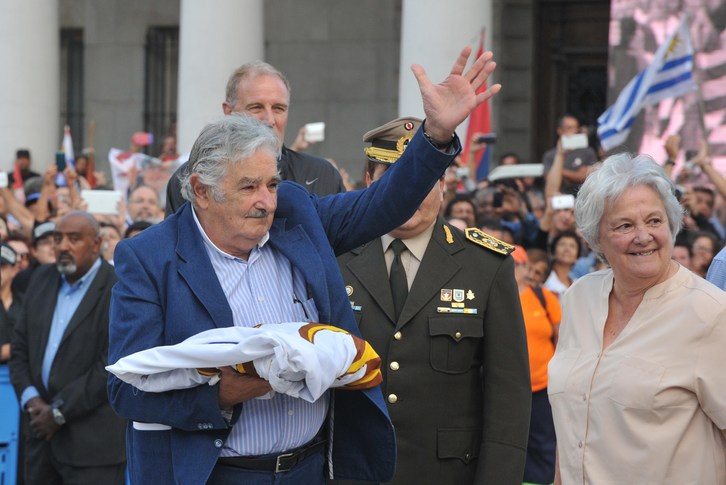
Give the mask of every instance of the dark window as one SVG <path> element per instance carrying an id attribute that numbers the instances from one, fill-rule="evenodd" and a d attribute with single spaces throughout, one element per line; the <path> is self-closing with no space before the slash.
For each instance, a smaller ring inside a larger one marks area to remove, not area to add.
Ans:
<path id="1" fill-rule="evenodd" d="M 146 54 L 145 67 L 144 118 L 144 130 L 154 134 L 154 142 L 152 146 L 148 147 L 147 154 L 157 156 L 161 151 L 164 137 L 172 135 L 176 136 L 177 95 L 178 81 L 178 61 L 179 31 L 178 27 L 150 27 L 147 33 L 145 50 Z"/>
<path id="2" fill-rule="evenodd" d="M 84 104 L 83 100 L 84 84 L 84 60 L 83 29 L 61 29 L 60 35 L 61 39 L 60 66 L 60 116 L 61 126 L 70 125 L 73 140 L 75 153 L 79 153 L 84 145 Z"/>

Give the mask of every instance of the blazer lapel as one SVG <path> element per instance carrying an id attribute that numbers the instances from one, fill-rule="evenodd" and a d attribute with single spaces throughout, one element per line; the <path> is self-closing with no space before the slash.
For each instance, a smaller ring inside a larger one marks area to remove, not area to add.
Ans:
<path id="1" fill-rule="evenodd" d="M 434 230 L 413 284 L 396 326 L 397 331 L 406 324 L 433 298 L 439 297 L 440 291 L 445 285 L 461 268 L 452 255 L 463 249 L 463 245 L 459 238 L 454 238 L 452 243 L 446 242 L 445 237 L 445 232 L 443 228 L 444 220 L 439 217 L 435 225 Z"/>
<path id="2" fill-rule="evenodd" d="M 346 265 L 350 271 L 361 283 L 373 300 L 377 303 L 387 316 L 390 322 L 395 322 L 395 311 L 390 288 L 382 246 L 379 238 L 378 238 L 352 251 L 358 256 L 348 261 Z"/>
<path id="3" fill-rule="evenodd" d="M 88 284 L 90 285 L 79 305 L 73 315 L 62 337 L 61 344 L 65 341 L 72 332 L 81 324 L 100 302 L 99 296 L 105 289 L 110 282 L 110 278 L 112 270 L 109 264 L 103 261 L 94 279 Z"/>
<path id="4" fill-rule="evenodd" d="M 193 217 L 191 204 L 185 204 L 178 218 L 178 232 L 176 252 L 179 259 L 178 272 L 191 290 L 210 315 L 216 327 L 228 327 L 233 325 L 233 317 L 231 309 L 208 256 L 202 237 Z"/>
<path id="5" fill-rule="evenodd" d="M 320 257 L 319 250 L 312 242 L 301 225 L 296 225 L 290 228 L 286 227 L 286 218 L 275 218 L 270 231 L 270 237 L 268 242 L 291 262 L 295 270 L 299 271 L 302 275 L 308 289 L 309 295 L 304 295 L 314 299 L 319 316 L 318 320 L 322 322 L 330 322 L 331 314 L 331 308 L 330 295 L 327 288 L 327 280 L 323 263 Z"/>
<path id="6" fill-rule="evenodd" d="M 54 313 L 56 308 L 61 279 L 59 272 L 53 271 L 53 277 L 48 279 L 41 293 L 47 295 L 49 304 L 43 305 L 37 319 L 38 328 L 33 330 L 34 334 L 37 330 L 37 335 L 39 339 L 39 349 L 41 349 L 41 356 L 44 354 L 48 341 Z M 29 322 L 29 326 L 35 326 L 36 322 Z"/>

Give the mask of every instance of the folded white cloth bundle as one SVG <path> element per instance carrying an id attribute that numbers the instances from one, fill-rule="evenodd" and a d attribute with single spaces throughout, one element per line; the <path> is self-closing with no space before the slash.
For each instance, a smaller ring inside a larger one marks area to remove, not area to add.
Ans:
<path id="1" fill-rule="evenodd" d="M 143 391 L 156 392 L 190 388 L 202 384 L 215 385 L 220 378 L 214 369 L 230 365 L 240 372 L 258 376 L 268 381 L 274 391 L 314 402 L 329 388 L 362 389 L 373 387 L 381 382 L 380 358 L 367 342 L 336 327 L 310 322 L 289 322 L 278 324 L 263 324 L 256 327 L 232 327 L 211 329 L 195 335 L 176 345 L 154 347 L 122 358 L 105 368 L 122 380 Z"/>

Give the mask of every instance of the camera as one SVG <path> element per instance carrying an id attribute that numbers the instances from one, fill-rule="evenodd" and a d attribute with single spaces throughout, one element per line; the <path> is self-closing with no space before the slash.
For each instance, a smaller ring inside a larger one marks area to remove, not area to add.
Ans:
<path id="1" fill-rule="evenodd" d="M 552 208 L 555 210 L 570 209 L 574 208 L 575 200 L 574 196 L 569 194 L 565 195 L 561 195 L 553 196 L 551 200 Z"/>
<path id="2" fill-rule="evenodd" d="M 460 167 L 456 168 L 456 177 L 460 179 L 464 179 L 469 177 L 469 168 L 467 167 Z"/>
<path id="3" fill-rule="evenodd" d="M 495 133 L 488 133 L 490 134 L 485 134 L 478 137 L 476 141 L 479 143 L 493 144 L 496 143 L 497 139 L 497 134 Z"/>

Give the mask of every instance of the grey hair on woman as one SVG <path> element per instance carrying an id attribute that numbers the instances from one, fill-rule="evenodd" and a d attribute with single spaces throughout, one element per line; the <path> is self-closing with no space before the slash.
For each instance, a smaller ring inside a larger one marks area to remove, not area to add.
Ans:
<path id="1" fill-rule="evenodd" d="M 673 242 L 681 227 L 683 211 L 675 195 L 675 186 L 661 167 L 650 156 L 622 153 L 609 156 L 601 166 L 589 175 L 578 192 L 574 210 L 577 225 L 587 243 L 604 260 L 600 247 L 600 224 L 607 205 L 618 199 L 627 189 L 638 186 L 648 186 L 658 194 L 664 205 Z"/>
<path id="2" fill-rule="evenodd" d="M 187 165 L 180 175 L 181 187 L 181 193 L 185 200 L 195 202 L 195 196 L 190 181 L 192 175 L 196 174 L 200 183 L 209 189 L 211 195 L 217 203 L 224 202 L 224 195 L 221 190 L 222 181 L 231 165 L 237 163 L 242 163 L 253 155 L 256 151 L 261 149 L 266 150 L 276 158 L 279 150 L 279 142 L 271 129 L 261 122 L 254 118 L 242 115 L 232 114 L 205 126 L 192 147 Z"/>

